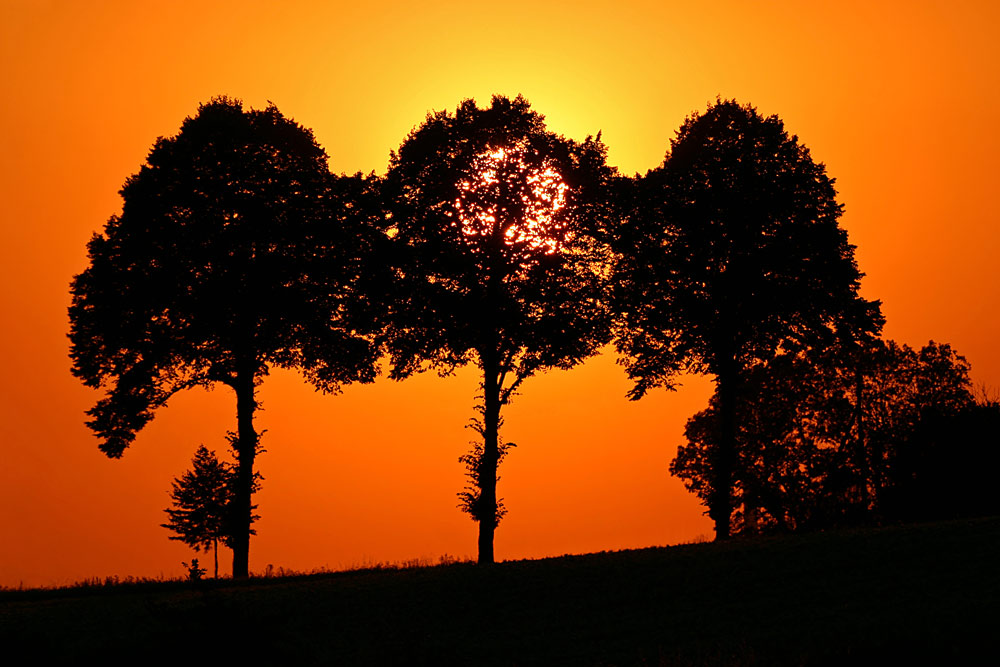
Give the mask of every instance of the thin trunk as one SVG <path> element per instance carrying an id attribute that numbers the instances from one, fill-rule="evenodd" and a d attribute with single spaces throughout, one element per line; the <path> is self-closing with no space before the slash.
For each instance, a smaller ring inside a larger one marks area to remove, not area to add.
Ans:
<path id="1" fill-rule="evenodd" d="M 233 579 L 240 579 L 249 577 L 249 545 L 252 504 L 253 469 L 259 435 L 254 431 L 253 418 L 257 405 L 255 400 L 254 371 L 252 364 L 242 363 L 237 373 L 236 383 L 238 428 L 237 452 L 238 460 L 237 480 L 234 496 L 233 537 Z"/>
<path id="2" fill-rule="evenodd" d="M 861 504 L 866 514 L 870 510 L 869 482 L 870 472 L 864 436 L 863 411 L 863 396 L 864 378 L 861 366 L 860 352 L 855 367 L 855 418 L 857 459 L 861 481 L 860 487 L 861 497 Z"/>
<path id="3" fill-rule="evenodd" d="M 214 538 L 213 541 L 214 563 L 214 578 L 218 580 L 218 538 Z"/>
<path id="4" fill-rule="evenodd" d="M 484 438 L 482 459 L 479 468 L 480 506 L 478 548 L 478 564 L 483 565 L 490 565 L 494 563 L 494 538 L 497 521 L 496 517 L 497 511 L 496 477 L 499 458 L 498 435 L 500 412 L 500 392 L 497 354 L 492 351 L 483 356 L 483 381 L 484 397 L 483 434 Z"/>
<path id="5" fill-rule="evenodd" d="M 732 508 L 732 481 L 736 455 L 736 400 L 737 396 L 736 385 L 738 374 L 735 361 L 728 361 L 720 371 L 717 377 L 717 390 L 719 398 L 720 430 L 719 444 L 715 464 L 715 476 L 713 492 L 713 499 L 710 504 L 709 513 L 715 524 L 716 540 L 724 540 L 730 537 L 730 520 Z"/>

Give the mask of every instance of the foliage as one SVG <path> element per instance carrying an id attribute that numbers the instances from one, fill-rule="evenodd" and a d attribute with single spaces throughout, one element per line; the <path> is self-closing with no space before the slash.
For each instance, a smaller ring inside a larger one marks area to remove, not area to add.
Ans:
<path id="1" fill-rule="evenodd" d="M 468 484 L 459 494 L 459 508 L 471 516 L 474 521 L 481 522 L 488 517 L 492 508 L 494 516 L 494 524 L 498 524 L 507 511 L 502 498 L 497 497 L 493 507 L 487 507 L 483 501 L 480 480 L 492 472 L 485 468 L 484 456 L 485 426 L 481 418 L 473 418 L 468 426 L 478 433 L 482 439 L 470 441 L 471 451 L 459 457 L 459 462 L 465 465 Z M 517 447 L 515 443 L 505 442 L 498 433 L 497 440 L 498 457 L 493 471 L 495 485 L 501 480 L 497 470 L 511 448 Z M 498 430 L 504 425 L 501 418 L 498 424 Z M 481 405 L 476 408 L 482 413 Z"/>
<path id="2" fill-rule="evenodd" d="M 606 282 L 602 269 L 607 258 L 605 247 L 595 240 L 609 223 L 603 199 L 612 171 L 605 164 L 605 148 L 598 138 L 579 143 L 546 131 L 542 116 L 531 110 L 526 99 L 495 97 L 487 109 L 478 109 L 473 100 L 465 100 L 453 115 L 444 111 L 429 115 L 421 126 L 413 130 L 391 158 L 385 188 L 400 264 L 398 300 L 392 303 L 395 324 L 387 334 L 394 378 L 401 378 L 430 367 L 444 374 L 486 355 L 487 346 L 500 351 L 499 370 L 513 378 L 504 395 L 510 397 L 526 376 L 550 368 L 568 368 L 594 353 L 608 337 L 609 313 L 603 293 Z M 562 184 L 538 184 L 551 171 Z"/>
<path id="3" fill-rule="evenodd" d="M 105 390 L 105 395 L 89 412 L 88 426 L 98 435 L 102 452 L 119 458 L 141 430 L 178 390 L 221 383 L 232 388 L 237 396 L 240 543 L 234 550 L 234 575 L 246 577 L 253 461 L 258 443 L 253 427 L 256 388 L 272 366 L 300 369 L 308 380 L 324 391 L 337 391 L 342 383 L 373 380 L 377 350 L 366 330 L 371 316 L 353 319 L 352 304 L 361 302 L 356 289 L 378 241 L 366 205 L 371 187 L 362 177 L 335 179 L 329 172 L 326 155 L 309 131 L 281 114 L 273 104 L 263 110 L 244 110 L 240 102 L 222 97 L 200 106 L 197 115 L 185 119 L 177 136 L 157 139 L 140 171 L 128 179 L 121 191 L 123 207 L 89 243 L 90 266 L 71 282 L 72 302 L 69 310 L 72 370 L 86 385 Z"/>
<path id="4" fill-rule="evenodd" d="M 640 180 L 630 223 L 622 226 L 618 242 L 625 251 L 619 266 L 625 319 L 618 340 L 630 378 L 637 382 L 630 396 L 636 399 L 655 386 L 670 386 L 680 370 L 719 375 L 729 361 L 744 369 L 777 353 L 837 341 L 839 337 L 866 339 L 881 323 L 876 304 L 863 301 L 858 295 L 860 276 L 846 232 L 837 224 L 843 209 L 823 165 L 812 160 L 809 150 L 786 132 L 778 116 L 761 117 L 753 107 L 725 100 L 685 119 L 663 164 Z"/>
<path id="5" fill-rule="evenodd" d="M 476 478 L 474 518 L 497 517 L 496 470 L 502 452 L 499 437 L 500 412 L 530 375 L 553 368 L 568 369 L 598 351 L 610 338 L 611 311 L 606 296 L 609 252 L 602 239 L 612 218 L 607 193 L 615 172 L 605 165 L 605 148 L 598 136 L 579 143 L 546 131 L 543 120 L 521 96 L 513 100 L 496 96 L 489 107 L 480 110 L 471 99 L 461 103 L 454 114 L 438 111 L 413 130 L 391 158 L 384 191 L 397 255 L 398 280 L 385 339 L 392 363 L 390 376 L 399 379 L 430 367 L 445 375 L 468 363 L 475 363 L 482 372 L 482 450 L 469 454 Z M 492 562 L 492 535 L 497 522 L 480 520 L 480 562 Z"/>
<path id="6" fill-rule="evenodd" d="M 324 153 L 308 130 L 283 116 L 276 107 L 245 111 L 239 101 L 218 97 L 185 120 L 177 137 L 158 138 L 140 171 L 128 179 L 122 190 L 123 208 L 89 244 L 90 266 L 73 280 L 70 312 L 73 373 L 89 386 L 107 389 L 107 396 L 89 411 L 89 426 L 102 438 L 101 451 L 117 458 L 173 394 L 185 388 L 219 382 L 233 386 L 241 363 L 249 363 L 257 383 L 271 365 L 300 368 L 321 388 L 334 391 L 340 383 L 374 378 L 372 345 L 337 318 L 350 286 L 362 269 L 359 261 L 345 261 L 363 253 L 352 247 L 359 226 L 331 192 L 333 184 Z M 333 283 L 331 266 L 342 267 L 341 282 Z"/>
<path id="7" fill-rule="evenodd" d="M 997 457 L 987 442 L 998 435 L 972 426 L 969 419 L 989 408 L 974 406 L 967 361 L 948 345 L 931 342 L 918 351 L 888 340 L 863 349 L 842 348 L 804 355 L 781 355 L 748 371 L 740 398 L 733 501 L 739 508 L 734 516 L 737 528 L 745 532 L 770 529 L 801 530 L 866 520 L 872 517 L 929 518 L 949 515 L 940 511 L 950 504 L 936 488 L 948 486 L 956 499 L 969 498 L 969 492 L 956 489 L 945 469 L 978 469 Z M 711 465 L 719 441 L 720 405 L 716 395 L 708 408 L 689 419 L 685 432 L 688 443 L 679 448 L 670 470 L 706 503 L 713 495 Z M 972 515 L 985 501 L 978 500 L 950 515 Z"/>
<path id="8" fill-rule="evenodd" d="M 680 129 L 663 164 L 639 180 L 625 206 L 630 220 L 618 231 L 617 300 L 622 315 L 616 343 L 633 386 L 630 397 L 637 400 L 654 387 L 672 387 L 682 370 L 715 375 L 722 418 L 718 459 L 712 462 L 717 497 L 709 503 L 719 537 L 727 537 L 730 508 L 729 479 L 734 457 L 735 399 L 747 370 L 780 354 L 842 342 L 870 340 L 882 326 L 878 303 L 865 301 L 858 294 L 860 276 L 846 232 L 837 224 L 843 209 L 823 165 L 812 160 L 809 150 L 786 132 L 778 116 L 762 117 L 752 106 L 717 100 L 705 113 L 689 116 Z"/>
<path id="9" fill-rule="evenodd" d="M 175 533 L 169 539 L 182 541 L 196 550 L 207 550 L 220 541 L 225 541 L 228 535 L 228 514 L 234 486 L 234 471 L 231 465 L 219 461 L 214 452 L 201 445 L 192 460 L 192 468 L 173 481 L 171 496 L 173 508 L 165 510 L 170 520 L 162 526 Z"/>

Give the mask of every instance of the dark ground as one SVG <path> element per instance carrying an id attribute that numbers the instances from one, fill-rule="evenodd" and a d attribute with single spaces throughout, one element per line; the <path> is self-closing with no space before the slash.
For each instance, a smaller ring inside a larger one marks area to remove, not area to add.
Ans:
<path id="1" fill-rule="evenodd" d="M 0 643 L 6 664 L 98 662 L 102 664 L 188 664 L 475 665 L 747 665 L 972 664 L 994 654 L 1000 616 L 1000 517 L 897 527 L 865 529 L 504 563 L 486 571 L 467 563 L 436 567 L 204 583 L 197 587 L 179 582 L 0 592 Z"/>

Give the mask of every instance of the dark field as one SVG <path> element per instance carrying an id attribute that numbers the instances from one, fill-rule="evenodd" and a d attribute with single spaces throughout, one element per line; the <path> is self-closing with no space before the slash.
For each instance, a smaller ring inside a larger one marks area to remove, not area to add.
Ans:
<path id="1" fill-rule="evenodd" d="M 1000 619 L 1000 518 L 791 536 L 504 563 L 486 571 L 469 564 L 395 570 L 378 570 L 193 585 L 177 582 L 0 592 L 0 640 L 6 664 L 73 663 L 92 657 L 105 664 L 291 664 L 520 665 L 704 665 L 969 664 L 993 653 Z"/>

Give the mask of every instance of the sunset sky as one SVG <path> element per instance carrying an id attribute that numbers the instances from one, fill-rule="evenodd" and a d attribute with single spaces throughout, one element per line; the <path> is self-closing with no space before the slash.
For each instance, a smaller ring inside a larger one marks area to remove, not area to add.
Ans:
<path id="1" fill-rule="evenodd" d="M 0 585 L 59 585 L 98 575 L 179 576 L 193 553 L 162 528 L 171 480 L 186 470 L 199 443 L 223 452 L 226 432 L 235 428 L 235 398 L 227 388 L 176 395 L 118 461 L 105 458 L 83 420 L 99 395 L 69 374 L 68 337 L 69 280 L 87 267 L 86 242 L 121 206 L 118 189 L 140 167 L 156 137 L 176 134 L 182 120 L 215 95 L 227 94 L 259 109 L 269 102 L 314 132 L 336 172 L 385 172 L 390 152 L 429 111 L 449 109 L 470 96 L 484 106 L 493 94 L 524 95 L 554 131 L 579 140 L 601 131 L 613 166 L 629 175 L 656 167 L 684 117 L 722 96 L 780 116 L 835 179 L 847 229 L 863 273 L 863 296 L 882 300 L 888 338 L 919 347 L 931 339 L 950 343 L 971 362 L 975 383 L 1000 389 L 1000 234 L 996 179 L 1000 176 L 1000 2 L 585 2 L 187 2 L 0 0 L 0 201 L 3 229 L 0 289 Z M 464 470 L 457 458 L 467 450 L 477 377 L 471 368 L 447 379 L 428 374 L 398 383 L 385 379 L 332 396 L 319 395 L 292 372 L 274 372 L 262 385 L 258 430 L 265 429 L 257 537 L 251 541 L 250 570 L 340 568 L 376 562 L 475 556 L 476 525 L 456 508 Z M 712 527 L 696 500 L 667 471 L 687 418 L 706 405 L 711 379 L 691 378 L 675 393 L 659 391 L 634 404 L 624 399 L 629 385 L 610 350 L 575 369 L 530 379 L 505 415 L 504 439 L 518 443 L 501 468 L 500 492 L 509 511 L 495 536 L 498 559 L 523 558 L 677 543 L 709 536 Z"/>

